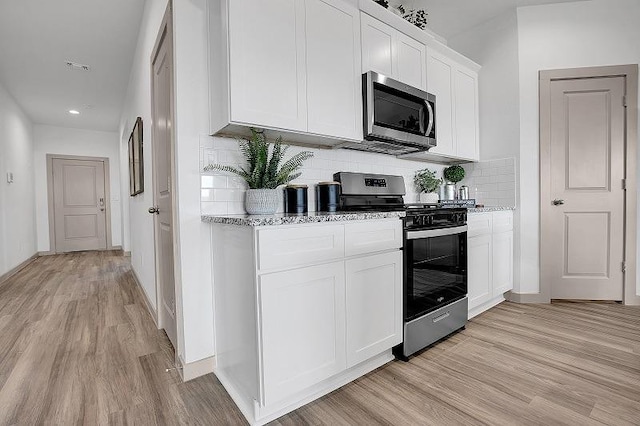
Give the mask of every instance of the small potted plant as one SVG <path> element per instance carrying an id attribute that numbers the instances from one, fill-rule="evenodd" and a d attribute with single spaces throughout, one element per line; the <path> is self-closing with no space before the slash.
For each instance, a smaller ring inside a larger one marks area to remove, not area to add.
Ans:
<path id="1" fill-rule="evenodd" d="M 424 169 L 416 172 L 414 176 L 414 182 L 419 192 L 419 198 L 421 203 L 430 204 L 438 203 L 439 197 L 437 190 L 442 183 L 442 179 L 436 177 L 436 172 L 428 169 Z"/>
<path id="2" fill-rule="evenodd" d="M 297 178 L 301 175 L 300 169 L 304 161 L 312 157 L 314 153 L 305 151 L 293 155 L 289 160 L 282 162 L 289 146 L 283 145 L 281 136 L 273 143 L 273 148 L 269 149 L 271 144 L 266 139 L 263 133 L 251 128 L 251 136 L 250 140 L 238 139 L 240 149 L 247 162 L 247 167 L 234 167 L 226 165 L 210 165 L 205 167 L 205 171 L 218 170 L 235 174 L 243 178 L 247 183 L 249 188 L 246 192 L 245 201 L 245 210 L 250 214 L 274 214 L 277 209 L 279 200 L 277 187 L 288 183 Z"/>
<path id="3" fill-rule="evenodd" d="M 457 188 L 457 183 L 463 180 L 465 176 L 465 169 L 458 165 L 454 165 L 444 169 L 443 172 L 444 179 L 446 180 L 444 191 L 445 194 L 444 199 L 452 200 L 456 198 Z"/>

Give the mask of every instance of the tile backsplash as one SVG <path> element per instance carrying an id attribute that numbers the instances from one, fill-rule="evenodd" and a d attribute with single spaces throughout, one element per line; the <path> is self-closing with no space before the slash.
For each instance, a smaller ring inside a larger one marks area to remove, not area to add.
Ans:
<path id="1" fill-rule="evenodd" d="M 442 176 L 443 165 L 399 159 L 392 156 L 344 149 L 316 149 L 291 146 L 287 152 L 286 159 L 298 152 L 306 150 L 314 152 L 314 157 L 306 161 L 301 169 L 302 174 L 294 183 L 309 185 L 308 194 L 309 211 L 315 211 L 315 185 L 321 181 L 331 181 L 335 172 L 342 171 L 399 175 L 404 176 L 406 192 L 405 202 L 418 202 L 418 194 L 413 184 L 413 178 L 415 171 L 426 168 L 436 171 L 438 176 Z M 223 172 L 204 172 L 201 176 L 201 208 L 202 214 L 218 215 L 223 214 L 244 214 L 244 194 L 247 187 L 243 179 Z M 214 137 L 203 135 L 200 139 L 200 170 L 210 164 L 216 164 L 236 166 L 245 163 L 236 140 L 229 138 Z M 482 170 L 485 163 L 474 163 L 478 165 L 471 172 L 467 169 L 470 165 L 464 165 L 468 176 Z M 493 168 L 509 168 L 504 160 L 499 160 Z M 504 202 L 492 205 L 506 205 L 507 198 L 495 198 Z M 475 187 L 468 183 L 473 197 Z M 511 176 L 516 176 L 511 162 Z M 280 202 L 279 212 L 283 211 L 283 202 Z M 510 181 L 513 188 L 516 182 Z M 485 205 L 489 205 L 485 200 Z"/>
<path id="2" fill-rule="evenodd" d="M 469 198 L 475 198 L 477 203 L 487 206 L 499 206 L 514 207 L 516 202 L 516 183 L 515 162 L 515 158 L 508 158 L 481 162 L 464 164 L 462 166 L 465 170 L 465 179 L 459 184 L 469 186 Z"/>

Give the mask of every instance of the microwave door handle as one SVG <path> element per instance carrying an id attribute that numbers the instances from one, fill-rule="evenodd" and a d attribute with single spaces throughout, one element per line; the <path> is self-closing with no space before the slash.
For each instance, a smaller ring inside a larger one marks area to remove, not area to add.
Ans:
<path id="1" fill-rule="evenodd" d="M 429 123 L 426 130 L 425 135 L 425 136 L 429 136 L 430 135 L 433 128 L 434 122 L 434 118 L 433 109 L 429 101 L 425 99 L 425 104 L 429 113 Z"/>

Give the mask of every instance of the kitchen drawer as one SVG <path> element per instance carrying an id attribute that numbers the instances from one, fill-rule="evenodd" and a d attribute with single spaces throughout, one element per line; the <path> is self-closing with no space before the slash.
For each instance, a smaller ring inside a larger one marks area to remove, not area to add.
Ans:
<path id="1" fill-rule="evenodd" d="M 284 228 L 262 229 L 257 230 L 258 262 L 258 269 L 262 271 L 290 268 L 298 266 L 315 264 L 321 262 L 342 259 L 345 253 L 344 242 L 344 225 L 314 225 L 306 226 Z"/>
<path id="2" fill-rule="evenodd" d="M 486 235 L 492 233 L 492 213 L 487 212 L 485 213 L 472 213 L 468 214 L 467 222 L 468 228 L 468 236 L 469 238 L 480 235 Z"/>
<path id="3" fill-rule="evenodd" d="M 510 211 L 497 211 L 493 213 L 493 232 L 498 233 L 508 231 L 513 229 L 513 213 Z"/>
<path id="4" fill-rule="evenodd" d="M 402 222 L 398 219 L 390 220 L 376 220 L 359 223 L 349 223 L 345 225 L 345 248 L 346 256 L 351 256 L 378 252 L 386 250 L 401 248 L 403 239 L 402 228 Z"/>

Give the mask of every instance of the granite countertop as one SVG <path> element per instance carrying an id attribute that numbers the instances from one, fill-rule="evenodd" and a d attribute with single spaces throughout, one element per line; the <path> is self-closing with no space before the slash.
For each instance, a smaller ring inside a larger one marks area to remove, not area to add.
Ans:
<path id="1" fill-rule="evenodd" d="M 310 212 L 306 214 L 291 214 L 279 213 L 272 215 L 204 215 L 201 216 L 203 222 L 211 223 L 258 227 L 259 226 L 281 225 L 332 222 L 370 220 L 392 218 L 401 218 L 405 216 L 405 212 L 397 211 L 393 212 L 359 212 L 347 213 L 343 212 L 335 213 L 322 213 Z"/>
<path id="2" fill-rule="evenodd" d="M 487 206 L 483 207 L 473 208 L 468 208 L 468 213 L 480 213 L 485 212 L 504 211 L 515 210 L 515 207 L 511 206 Z"/>

